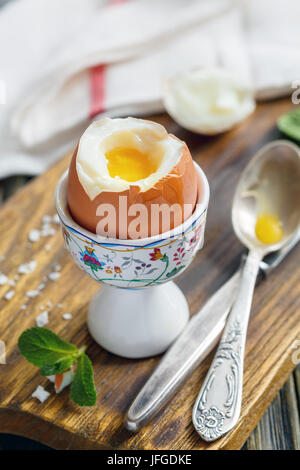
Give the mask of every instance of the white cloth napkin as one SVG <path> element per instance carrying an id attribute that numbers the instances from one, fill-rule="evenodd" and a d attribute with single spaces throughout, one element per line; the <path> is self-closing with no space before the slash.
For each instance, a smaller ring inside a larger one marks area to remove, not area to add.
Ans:
<path id="1" fill-rule="evenodd" d="M 259 98 L 273 98 L 290 92 L 292 81 L 300 78 L 300 38 L 298 21 L 300 14 L 300 0 L 157 0 L 17 0 L 0 10 L 0 99 L 4 100 L 0 107 L 0 177 L 18 173 L 36 174 L 43 171 L 73 145 L 92 117 L 100 113 L 111 116 L 124 115 L 143 115 L 163 110 L 161 99 L 163 79 L 190 68 L 221 65 L 252 81 Z"/>

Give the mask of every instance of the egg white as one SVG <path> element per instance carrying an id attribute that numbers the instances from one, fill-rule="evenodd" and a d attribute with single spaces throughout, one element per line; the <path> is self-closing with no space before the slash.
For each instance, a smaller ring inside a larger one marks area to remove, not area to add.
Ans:
<path id="1" fill-rule="evenodd" d="M 177 75 L 166 81 L 164 89 L 164 94 L 163 99 L 166 110 L 173 118 L 178 123 L 185 128 L 197 133 L 211 135 L 220 133 L 230 129 L 243 120 L 255 110 L 255 102 L 252 88 L 244 79 L 238 77 L 226 70 L 221 68 L 204 69 L 198 70 L 193 70 Z"/>
<path id="2" fill-rule="evenodd" d="M 143 193 L 154 186 L 158 181 L 169 173 L 180 160 L 183 150 L 183 143 L 169 135 L 163 126 L 153 122 L 129 117 L 116 119 L 104 118 L 94 122 L 89 126 L 80 139 L 76 162 L 76 168 L 79 180 L 85 191 L 91 200 L 95 199 L 102 191 L 119 192 L 127 190 L 132 186 L 138 186 Z M 133 182 L 126 181 L 117 176 L 112 178 L 109 173 L 107 166 L 108 161 L 105 157 L 105 153 L 117 147 L 134 148 L 144 154 L 148 154 L 157 167 L 156 171 L 144 179 Z"/>

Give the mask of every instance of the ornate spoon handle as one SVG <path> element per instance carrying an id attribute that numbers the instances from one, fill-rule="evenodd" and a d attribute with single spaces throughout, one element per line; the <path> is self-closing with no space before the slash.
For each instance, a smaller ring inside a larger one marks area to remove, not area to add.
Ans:
<path id="1" fill-rule="evenodd" d="M 261 259 L 260 253 L 250 252 L 241 273 L 240 284 L 237 297 L 228 318 L 217 352 L 193 408 L 193 424 L 199 435 L 206 441 L 213 441 L 221 437 L 234 427 L 240 416 L 242 394 L 244 353 L 248 322 L 251 308 L 253 293 Z"/>

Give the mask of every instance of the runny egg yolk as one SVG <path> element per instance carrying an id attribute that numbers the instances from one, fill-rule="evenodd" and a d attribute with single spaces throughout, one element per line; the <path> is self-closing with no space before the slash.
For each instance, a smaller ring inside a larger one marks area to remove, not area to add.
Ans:
<path id="1" fill-rule="evenodd" d="M 113 178 L 117 176 L 120 178 L 129 182 L 135 182 L 144 179 L 156 171 L 157 167 L 153 163 L 148 155 L 143 153 L 136 149 L 130 148 L 117 147 L 105 153 L 105 157 L 107 161 L 107 166 L 109 174 Z"/>
<path id="2" fill-rule="evenodd" d="M 281 240 L 283 236 L 283 232 L 282 225 L 280 219 L 276 215 L 266 214 L 260 214 L 257 218 L 255 229 L 255 234 L 259 241 L 266 244 L 273 244 L 277 243 Z"/>

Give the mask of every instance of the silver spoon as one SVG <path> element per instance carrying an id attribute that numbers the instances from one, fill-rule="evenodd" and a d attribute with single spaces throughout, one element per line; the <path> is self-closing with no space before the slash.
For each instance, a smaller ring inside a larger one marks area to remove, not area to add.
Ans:
<path id="1" fill-rule="evenodd" d="M 221 437 L 233 428 L 239 419 L 241 407 L 242 396 L 244 355 L 247 329 L 255 283 L 261 261 L 264 256 L 285 246 L 300 226 L 300 152 L 297 146 L 283 140 L 273 142 L 265 146 L 251 161 L 242 174 L 235 193 L 232 210 L 232 221 L 235 233 L 242 243 L 248 247 L 249 251 L 245 264 L 241 272 L 238 293 L 228 318 L 217 352 L 195 403 L 193 411 L 193 423 L 200 436 L 207 441 L 213 441 Z M 255 226 L 257 218 L 260 213 L 277 214 L 282 224 L 283 236 L 278 243 L 266 244 L 258 240 L 255 234 Z"/>

